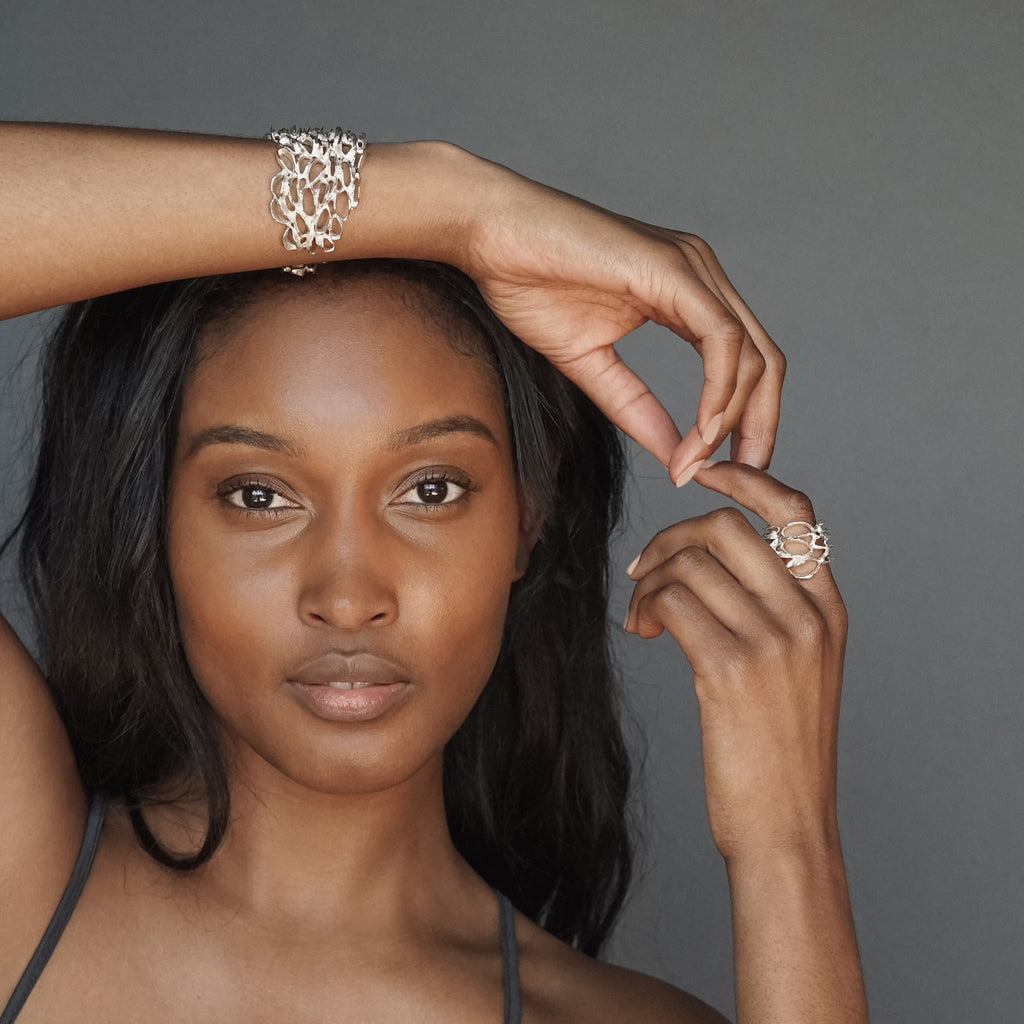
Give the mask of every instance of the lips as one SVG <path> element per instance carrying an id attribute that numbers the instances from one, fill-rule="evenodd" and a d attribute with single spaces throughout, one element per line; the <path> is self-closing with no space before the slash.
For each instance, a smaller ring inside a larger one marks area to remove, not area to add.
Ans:
<path id="1" fill-rule="evenodd" d="M 397 665 L 381 657 L 365 652 L 347 654 L 331 652 L 314 659 L 288 675 L 288 681 L 309 686 L 330 686 L 337 689 L 355 689 L 408 681 L 408 675 Z"/>
<path id="2" fill-rule="evenodd" d="M 329 653 L 308 662 L 290 674 L 287 680 L 304 705 L 317 717 L 338 722 L 358 722 L 379 718 L 403 701 L 414 688 L 406 673 L 399 665 L 378 656 L 362 652 L 353 654 Z"/>

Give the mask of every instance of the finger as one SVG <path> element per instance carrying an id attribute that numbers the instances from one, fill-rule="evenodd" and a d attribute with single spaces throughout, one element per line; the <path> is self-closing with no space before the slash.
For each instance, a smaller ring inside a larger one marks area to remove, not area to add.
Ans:
<path id="1" fill-rule="evenodd" d="M 696 415 L 696 428 L 687 435 L 670 460 L 670 474 L 678 487 L 688 481 L 701 460 L 715 450 L 737 423 L 765 368 L 765 360 L 703 260 L 700 250 L 686 242 L 677 240 L 677 245 L 689 264 L 689 271 L 704 288 L 695 288 L 692 276 L 688 292 L 675 307 L 680 315 L 665 322 L 676 333 L 690 342 L 701 357 L 705 378 Z M 701 323 L 710 324 L 710 334 L 701 335 Z M 725 400 L 725 407 L 719 411 L 717 404 L 720 399 Z"/>
<path id="2" fill-rule="evenodd" d="M 716 434 L 737 386 L 741 354 L 747 335 L 744 325 L 725 299 L 697 251 L 678 235 L 674 242 L 685 262 L 682 273 L 673 274 L 674 288 L 666 295 L 660 294 L 652 300 L 651 318 L 669 328 L 678 336 L 695 347 L 702 359 L 704 379 L 698 403 L 696 419 L 699 436 L 706 438 Z"/>
<path id="3" fill-rule="evenodd" d="M 774 450 L 780 414 L 782 386 L 786 367 L 784 356 L 779 352 L 777 361 L 766 360 L 764 373 L 758 381 L 746 403 L 732 432 L 730 451 L 730 461 L 744 463 L 763 470 L 768 468 Z"/>
<path id="4" fill-rule="evenodd" d="M 689 431 L 673 454 L 669 463 L 670 476 L 678 487 L 690 480 L 699 466 L 718 446 L 737 424 L 763 372 L 765 362 L 749 340 L 744 345 L 736 390 L 724 416 L 715 418 L 712 424 L 715 433 L 702 437 L 696 426 Z"/>
<path id="5" fill-rule="evenodd" d="M 667 464 L 669 475 L 677 487 L 681 487 L 692 479 L 713 450 L 700 435 L 698 427 L 694 424 L 674 449 Z"/>
<path id="6" fill-rule="evenodd" d="M 761 601 L 777 606 L 798 603 L 804 599 L 799 590 L 799 584 L 760 534 L 737 508 L 720 508 L 706 514 L 675 524 L 656 535 L 629 571 L 630 578 L 641 581 L 654 572 L 656 578 L 674 566 L 681 574 L 695 561 L 702 560 L 692 552 L 702 549 L 725 570 L 743 590 Z M 742 623 L 730 618 L 728 624 L 738 632 L 743 632 Z M 684 550 L 691 553 L 680 556 Z"/>
<path id="7" fill-rule="evenodd" d="M 733 430 L 730 451 L 732 461 L 745 463 L 761 469 L 767 469 L 774 450 L 780 414 L 781 395 L 786 369 L 786 360 L 783 354 L 751 315 L 750 336 L 761 360 L 760 373 L 751 392 L 740 411 L 737 424 Z"/>
<path id="8" fill-rule="evenodd" d="M 678 336 L 690 341 L 702 359 L 703 382 L 698 402 L 695 420 L 700 436 L 708 447 L 710 438 L 720 435 L 723 421 L 737 389 L 742 351 L 748 339 L 742 324 L 726 307 L 718 303 L 716 309 L 705 309 L 698 320 L 691 314 L 680 317 L 668 325 Z"/>
<path id="9" fill-rule="evenodd" d="M 751 401 L 744 407 L 738 437 L 734 432 L 731 454 L 733 461 L 740 461 L 764 469 L 769 465 L 774 448 L 778 425 L 782 386 L 786 368 L 785 357 L 732 284 L 711 247 L 697 236 L 687 235 L 687 241 L 699 255 L 724 300 L 743 323 L 750 338 L 765 362 L 765 376 L 758 384 Z"/>
<path id="10" fill-rule="evenodd" d="M 810 499 L 803 493 L 787 486 L 764 472 L 748 465 L 730 462 L 720 462 L 711 465 L 705 464 L 694 477 L 699 484 L 730 498 L 756 514 L 770 526 L 783 526 L 794 522 L 817 523 L 816 516 Z M 812 578 L 796 580 L 802 591 L 832 604 L 840 600 L 829 566 L 826 562 Z M 782 559 L 767 548 L 785 569 Z"/>
<path id="11" fill-rule="evenodd" d="M 695 669 L 698 651 L 705 645 L 721 648 L 733 639 L 731 632 L 719 621 L 699 598 L 681 581 L 675 581 L 662 587 L 646 591 L 634 598 L 627 619 L 627 631 L 632 632 L 644 639 L 652 639 L 666 630 L 675 638 Z"/>
<path id="12" fill-rule="evenodd" d="M 647 594 L 639 601 L 634 613 L 638 627 L 635 633 L 644 639 L 652 639 L 667 630 L 679 645 L 694 671 L 699 671 L 702 664 L 702 652 L 709 650 L 722 650 L 735 640 L 730 631 L 722 625 L 703 603 L 685 584 L 678 582 Z"/>
<path id="13" fill-rule="evenodd" d="M 743 584 L 708 548 L 697 542 L 678 549 L 642 577 L 635 588 L 625 626 L 627 632 L 635 632 L 644 637 L 658 634 L 651 630 L 662 626 L 677 636 L 686 629 L 668 620 L 661 602 L 643 603 L 648 594 L 670 590 L 681 583 L 703 606 L 721 627 L 736 635 L 746 635 L 765 625 L 765 604 Z"/>
<path id="14" fill-rule="evenodd" d="M 601 411 L 615 424 L 667 467 L 681 440 L 679 431 L 668 412 L 643 381 L 626 364 L 611 345 L 603 345 L 572 360 L 561 361 L 557 364 L 560 371 L 584 391 Z"/>

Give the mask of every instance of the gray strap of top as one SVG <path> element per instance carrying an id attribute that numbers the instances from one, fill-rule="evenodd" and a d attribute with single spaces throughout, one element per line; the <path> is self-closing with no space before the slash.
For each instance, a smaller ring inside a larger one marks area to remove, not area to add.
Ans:
<path id="1" fill-rule="evenodd" d="M 510 902 L 502 893 L 498 892 L 500 941 L 502 958 L 502 967 L 504 998 L 504 1024 L 521 1024 L 521 998 L 517 943 L 515 929 L 514 911 Z"/>
<path id="2" fill-rule="evenodd" d="M 106 807 L 106 796 L 96 793 L 92 799 L 81 847 L 64 892 L 39 944 L 25 969 L 0 1017 L 0 1024 L 12 1024 L 20 1011 L 52 954 L 78 901 L 91 869 L 102 828 Z"/>

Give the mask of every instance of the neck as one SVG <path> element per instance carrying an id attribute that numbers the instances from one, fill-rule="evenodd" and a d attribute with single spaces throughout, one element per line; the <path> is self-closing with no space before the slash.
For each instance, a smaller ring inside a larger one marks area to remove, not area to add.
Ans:
<path id="1" fill-rule="evenodd" d="M 454 904 L 468 905 L 492 898 L 486 886 L 455 850 L 448 830 L 444 808 L 441 757 L 437 757 L 404 782 L 380 792 L 338 795 L 313 791 L 287 778 L 264 761 L 234 772 L 231 781 L 231 821 L 224 840 L 210 861 L 192 874 L 196 894 L 206 906 L 221 906 L 233 914 L 248 914 L 268 922 L 301 919 L 306 930 L 320 922 L 327 928 L 343 922 L 348 932 L 382 933 L 410 927 L 416 921 L 451 913 Z M 153 831 L 171 849 L 191 848 L 181 815 L 153 815 Z M 189 820 L 206 822 L 200 806 L 189 808 Z"/>

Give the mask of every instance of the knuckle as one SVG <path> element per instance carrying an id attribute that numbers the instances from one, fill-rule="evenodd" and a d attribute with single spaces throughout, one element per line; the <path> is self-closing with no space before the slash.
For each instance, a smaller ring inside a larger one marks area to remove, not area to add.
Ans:
<path id="1" fill-rule="evenodd" d="M 750 433 L 744 434 L 742 439 L 744 444 L 749 446 L 753 451 L 764 452 L 770 457 L 774 450 L 776 442 L 776 435 L 766 429 L 760 428 Z"/>
<path id="2" fill-rule="evenodd" d="M 705 549 L 697 546 L 688 546 L 681 549 L 674 554 L 671 560 L 674 568 L 681 573 L 686 573 L 701 568 L 707 561 L 708 555 Z"/>
<path id="3" fill-rule="evenodd" d="M 764 377 L 765 371 L 765 365 L 762 357 L 756 352 L 748 358 L 745 351 L 739 365 L 737 376 L 738 386 L 742 393 L 749 397 Z"/>
<path id="4" fill-rule="evenodd" d="M 784 378 L 788 368 L 788 361 L 785 355 L 777 346 L 773 346 L 771 351 L 761 353 L 765 359 L 767 372 L 780 379 Z"/>
<path id="5" fill-rule="evenodd" d="M 764 375 L 767 369 L 767 362 L 764 355 L 751 343 L 744 347 L 741 372 L 747 380 L 758 380 Z"/>
<path id="6" fill-rule="evenodd" d="M 712 529 L 720 533 L 730 533 L 743 528 L 749 528 L 749 524 L 744 514 L 738 509 L 734 507 L 723 507 L 712 511 L 707 514 L 707 518 Z"/>
<path id="7" fill-rule="evenodd" d="M 702 257 L 713 253 L 712 248 L 708 242 L 700 236 L 689 232 L 682 232 L 680 235 L 681 245 L 695 249 Z"/>
<path id="8" fill-rule="evenodd" d="M 717 340 L 731 347 L 742 348 L 747 337 L 746 329 L 741 320 L 733 314 L 726 312 L 713 327 L 711 334 Z"/>
<path id="9" fill-rule="evenodd" d="M 648 546 L 648 550 L 656 552 L 664 551 L 667 546 L 671 543 L 672 536 L 678 524 L 673 524 L 664 528 L 656 533 Z"/>
<path id="10" fill-rule="evenodd" d="M 650 604 L 668 614 L 677 613 L 687 605 L 689 598 L 689 591 L 684 584 L 677 582 L 670 582 L 663 586 L 651 596 Z M 660 616 L 655 616 L 655 620 L 660 621 Z"/>
<path id="11" fill-rule="evenodd" d="M 787 620 L 792 637 L 801 645 L 810 648 L 814 648 L 820 645 L 825 635 L 828 631 L 824 617 L 818 609 L 809 603 L 803 603 L 800 608 L 787 616 Z"/>
<path id="12" fill-rule="evenodd" d="M 810 499 L 805 493 L 795 490 L 790 492 L 785 501 L 785 510 L 791 521 L 814 522 L 814 517 L 813 507 Z"/>
<path id="13" fill-rule="evenodd" d="M 661 564 L 672 552 L 678 548 L 678 541 L 674 541 L 674 532 L 680 524 L 674 524 L 660 531 L 655 535 L 644 549 L 642 555 L 645 564 L 649 563 L 651 567 Z"/>

